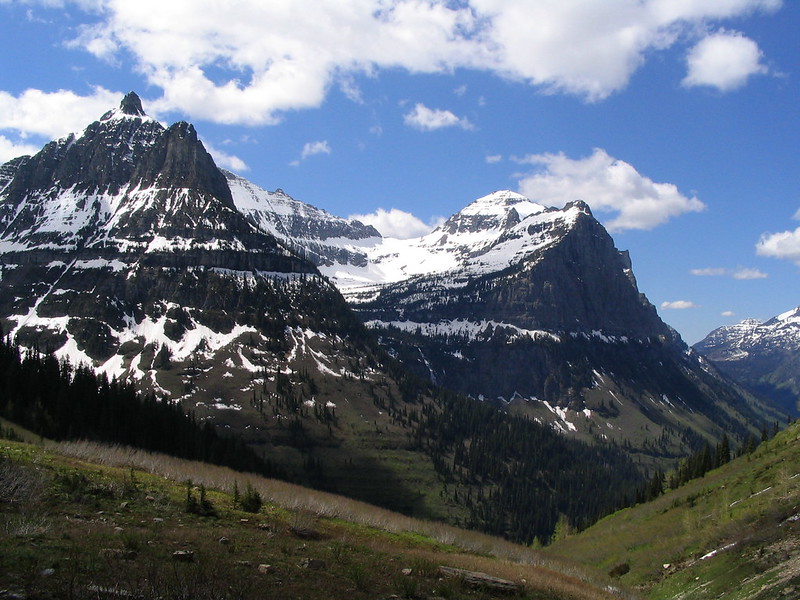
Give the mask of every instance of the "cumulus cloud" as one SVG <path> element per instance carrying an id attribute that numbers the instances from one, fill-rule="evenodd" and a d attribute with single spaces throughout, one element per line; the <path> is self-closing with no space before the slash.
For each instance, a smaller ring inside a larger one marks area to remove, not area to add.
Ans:
<path id="1" fill-rule="evenodd" d="M 245 172 L 249 170 L 249 166 L 240 158 L 234 155 L 224 152 L 213 146 L 205 140 L 202 140 L 204 146 L 214 160 L 217 165 L 223 168 L 239 173 Z"/>
<path id="2" fill-rule="evenodd" d="M 698 308 L 698 305 L 690 301 L 682 300 L 678 300 L 676 301 L 666 301 L 661 303 L 661 308 L 671 310 L 683 310 L 695 308 Z"/>
<path id="3" fill-rule="evenodd" d="M 428 108 L 423 104 L 417 103 L 412 111 L 404 115 L 404 120 L 405 124 L 422 131 L 431 131 L 444 128 L 455 127 L 467 130 L 475 128 L 466 118 L 460 118 L 450 111 L 446 110 Z"/>
<path id="4" fill-rule="evenodd" d="M 372 75 L 382 69 L 400 69 L 412 73 L 451 73 L 460 68 L 479 70 L 526 83 L 546 92 L 574 94 L 588 101 L 598 101 L 625 88 L 633 74 L 652 56 L 707 29 L 709 23 L 717 25 L 756 10 L 769 11 L 779 9 L 782 0 L 570 0 L 558 3 L 526 0 L 388 0 L 240 0 L 232 11 L 227 4 L 212 0 L 73 0 L 71 4 L 89 13 L 71 45 L 117 65 L 132 60 L 134 69 L 163 94 L 152 106 L 155 115 L 175 111 L 196 120 L 244 124 L 277 123 L 286 111 L 320 106 L 331 88 L 342 89 L 354 102 L 362 99 L 353 76 Z M 699 43 L 693 52 L 687 85 L 734 86 L 762 68 L 760 55 L 743 36 L 721 32 L 722 38 Z M 708 46 L 721 42 L 735 55 L 726 62 L 716 59 L 726 72 L 715 80 L 708 69 L 717 54 Z M 75 122 L 86 123 L 86 118 L 75 116 Z"/>
<path id="5" fill-rule="evenodd" d="M 724 30 L 704 38 L 691 49 L 687 57 L 688 72 L 682 83 L 685 87 L 704 86 L 714 87 L 723 92 L 743 87 L 751 76 L 768 72 L 767 67 L 762 64 L 763 55 L 758 46 L 754 41 L 737 32 L 729 32 Z"/>
<path id="6" fill-rule="evenodd" d="M 503 156 L 499 154 L 495 155 L 487 155 L 485 158 L 485 162 L 488 164 L 496 164 L 502 162 L 503 158 Z"/>
<path id="7" fill-rule="evenodd" d="M 380 208 L 373 213 L 360 215 L 351 215 L 347 219 L 356 220 L 374 227 L 385 237 L 403 239 L 420 237 L 428 233 L 443 222 L 443 218 L 434 218 L 430 223 L 426 223 L 412 214 L 395 208 L 387 210 Z"/>
<path id="8" fill-rule="evenodd" d="M 4 136 L 0 135 L 0 164 L 4 163 L 14 158 L 25 155 L 33 155 L 41 149 L 39 147 L 29 144 L 15 142 L 9 139 Z"/>
<path id="9" fill-rule="evenodd" d="M 29 89 L 16 96 L 0 90 L 0 130 L 9 130 L 18 132 L 20 136 L 36 135 L 49 139 L 59 138 L 72 132 L 82 131 L 87 124 L 97 120 L 111 108 L 118 105 L 125 93 L 111 91 L 99 86 L 94 88 L 91 94 L 82 96 L 66 90 L 60 90 L 53 92 L 45 92 L 35 89 Z"/>
<path id="10" fill-rule="evenodd" d="M 775 233 L 767 233 L 763 234 L 756 245 L 756 252 L 758 255 L 789 260 L 800 266 L 800 226 L 792 231 L 791 230 Z M 797 220 L 800 220 L 800 210 L 792 217 Z"/>
<path id="11" fill-rule="evenodd" d="M 687 212 L 697 212 L 705 209 L 705 205 L 695 197 L 689 197 L 682 195 L 673 183 L 657 183 L 639 173 L 630 164 L 612 157 L 601 149 L 595 149 L 591 156 L 580 159 L 572 159 L 562 154 L 537 154 L 515 159 L 518 163 L 533 165 L 538 169 L 519 180 L 519 192 L 537 202 L 553 206 L 562 206 L 571 201 L 582 198 L 596 211 L 605 212 L 615 215 L 606 225 L 610 231 L 619 231 L 629 229 L 651 229 Z"/>

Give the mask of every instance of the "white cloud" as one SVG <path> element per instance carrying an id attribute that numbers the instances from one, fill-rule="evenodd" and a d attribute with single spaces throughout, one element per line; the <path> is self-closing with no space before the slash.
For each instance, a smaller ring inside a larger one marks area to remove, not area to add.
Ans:
<path id="1" fill-rule="evenodd" d="M 355 101 L 362 101 L 353 76 L 376 74 L 380 69 L 401 69 L 411 73 L 451 73 L 460 68 L 474 69 L 529 83 L 545 91 L 572 94 L 593 102 L 625 88 L 631 77 L 655 52 L 696 36 L 698 32 L 756 10 L 769 11 L 780 9 L 781 0 L 566 0 L 559 2 L 524 0 L 390 0 L 239 0 L 235 10 L 216 0 L 93 0 L 73 2 L 91 13 L 73 44 L 107 61 L 131 60 L 150 85 L 164 91 L 153 112 L 178 111 L 188 117 L 226 123 L 265 124 L 277 122 L 286 111 L 320 106 L 329 90 L 336 85 Z M 759 61 L 747 63 L 746 38 L 732 39 L 729 33 L 726 40 L 735 52 L 739 72 L 751 74 Z M 712 85 L 731 85 L 737 81 L 736 71 L 729 71 L 723 80 Z M 709 82 L 709 75 L 695 75 L 686 81 Z"/>
<path id="2" fill-rule="evenodd" d="M 758 255 L 789 260 L 794 262 L 800 266 L 800 227 L 792 231 L 786 231 L 775 233 L 763 233 L 756 245 L 756 252 Z M 791 217 L 796 220 L 800 220 L 800 209 Z"/>
<path id="3" fill-rule="evenodd" d="M 792 231 L 786 231 L 775 233 L 764 233 L 756 245 L 756 252 L 758 255 L 788 260 L 800 265 L 800 226 Z"/>
<path id="4" fill-rule="evenodd" d="M 726 317 L 732 317 L 736 314 L 732 311 L 728 310 L 729 311 L 723 311 L 721 314 L 721 316 Z"/>
<path id="5" fill-rule="evenodd" d="M 695 197 L 687 197 L 680 193 L 673 183 L 657 183 L 639 173 L 628 163 L 611 157 L 603 149 L 595 149 L 591 156 L 577 160 L 566 157 L 563 153 L 530 155 L 515 159 L 521 164 L 531 164 L 540 168 L 536 171 L 523 177 L 519 182 L 519 192 L 539 203 L 554 206 L 562 206 L 571 200 L 583 199 L 596 211 L 607 212 L 617 215 L 605 225 L 613 232 L 628 229 L 651 229 L 687 212 L 697 212 L 705 209 L 705 205 Z"/>
<path id="6" fill-rule="evenodd" d="M 379 208 L 376 212 L 362 215 L 352 215 L 347 218 L 351 220 L 357 220 L 373 226 L 385 237 L 405 239 L 420 237 L 428 233 L 443 222 L 443 218 L 436 217 L 428 224 L 412 214 L 395 208 L 388 210 Z"/>
<path id="7" fill-rule="evenodd" d="M 624 88 L 633 74 L 653 52 L 667 48 L 686 36 L 692 36 L 707 21 L 728 19 L 756 10 L 775 10 L 781 6 L 781 0 L 605 0 L 567 0 L 560 2 L 537 2 L 529 0 L 471 0 L 478 15 L 491 20 L 486 35 L 490 44 L 491 58 L 497 62 L 497 70 L 552 91 L 576 94 L 590 101 L 600 100 Z"/>
<path id="8" fill-rule="evenodd" d="M 118 105 L 125 93 L 110 91 L 97 85 L 89 96 L 81 96 L 71 91 L 63 90 L 48 93 L 35 89 L 28 89 L 16 97 L 6 92 L 0 91 L 0 130 L 11 130 L 17 132 L 22 136 L 33 135 L 42 136 L 48 139 L 58 138 L 73 132 L 82 131 L 87 124 L 97 120 L 108 110 Z"/>
<path id="9" fill-rule="evenodd" d="M 725 276 L 740 280 L 762 279 L 769 276 L 757 268 L 739 267 L 732 270 L 725 268 L 713 268 L 691 269 L 690 274 L 698 276 Z"/>
<path id="10" fill-rule="evenodd" d="M 25 155 L 30 155 L 34 154 L 40 150 L 40 147 L 28 144 L 21 143 L 17 143 L 9 139 L 4 136 L 0 135 L 0 164 L 4 163 L 14 158 Z"/>
<path id="11" fill-rule="evenodd" d="M 486 163 L 489 164 L 495 164 L 499 163 L 503 160 L 503 156 L 500 154 L 496 154 L 498 155 L 487 155 L 485 158 Z"/>
<path id="12" fill-rule="evenodd" d="M 725 268 L 704 268 L 700 269 L 691 269 L 690 272 L 692 275 L 699 276 L 725 276 L 729 271 Z"/>
<path id="13" fill-rule="evenodd" d="M 249 166 L 240 158 L 234 155 L 225 152 L 218 149 L 205 140 L 202 140 L 204 146 L 214 160 L 217 165 L 221 167 L 232 171 L 238 173 L 249 171 Z"/>
<path id="14" fill-rule="evenodd" d="M 768 277 L 768 275 L 756 268 L 752 268 L 738 267 L 732 274 L 733 279 L 742 280 L 763 279 Z"/>
<path id="15" fill-rule="evenodd" d="M 404 122 L 408 125 L 422 131 L 431 131 L 444 128 L 453 127 L 458 127 L 469 131 L 475 127 L 465 118 L 460 118 L 450 111 L 446 110 L 428 108 L 423 104 L 417 103 L 412 111 L 404 115 Z"/>
<path id="16" fill-rule="evenodd" d="M 754 41 L 737 32 L 729 32 L 724 30 L 704 38 L 691 49 L 687 57 L 688 72 L 682 83 L 685 87 L 703 86 L 714 87 L 721 91 L 730 91 L 744 86 L 752 75 L 767 73 L 768 69 L 762 63 L 763 55 Z"/>
<path id="17" fill-rule="evenodd" d="M 331 154 L 332 150 L 326 139 L 321 141 L 317 141 L 305 143 L 301 153 L 301 160 L 304 160 L 311 156 L 322 154 Z"/>
<path id="18" fill-rule="evenodd" d="M 698 308 L 698 305 L 690 301 L 682 300 L 676 301 L 668 301 L 662 302 L 661 307 L 662 309 L 675 310 L 685 310 L 687 309 Z"/>

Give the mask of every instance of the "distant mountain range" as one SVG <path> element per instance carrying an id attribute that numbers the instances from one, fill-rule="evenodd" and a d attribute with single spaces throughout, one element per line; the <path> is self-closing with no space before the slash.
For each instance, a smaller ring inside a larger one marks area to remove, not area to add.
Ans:
<path id="1" fill-rule="evenodd" d="M 99 374 L 135 382 L 138 388 L 179 403 L 197 418 L 237 434 L 299 479 L 408 512 L 469 523 L 523 539 L 553 526 L 560 511 L 578 522 L 617 504 L 637 476 L 626 456 L 634 456 L 642 468 L 660 467 L 724 433 L 742 441 L 777 413 L 725 377 L 679 338 L 638 290 L 628 254 L 620 251 L 584 202 L 576 201 L 560 209 L 546 208 L 510 191 L 495 192 L 471 203 L 425 237 L 409 240 L 388 239 L 367 224 L 346 220 L 217 168 L 188 122 L 165 127 L 146 115 L 137 96 L 132 92 L 114 109 L 79 133 L 47 144 L 39 153 L 0 165 L 0 326 L 23 346 L 91 365 Z M 553 476 L 584 480 L 593 497 L 552 500 Z M 535 526 L 524 509 L 536 497 L 550 504 Z M 492 503 L 516 517 L 498 521 Z M 592 449 L 568 440 L 574 437 L 597 443 Z M 481 491 L 491 482 L 494 496 Z"/>
<path id="2" fill-rule="evenodd" d="M 750 318 L 735 325 L 720 327 L 694 346 L 695 350 L 703 354 L 721 370 L 737 381 L 770 399 L 793 417 L 800 415 L 800 306 L 764 322 Z"/>

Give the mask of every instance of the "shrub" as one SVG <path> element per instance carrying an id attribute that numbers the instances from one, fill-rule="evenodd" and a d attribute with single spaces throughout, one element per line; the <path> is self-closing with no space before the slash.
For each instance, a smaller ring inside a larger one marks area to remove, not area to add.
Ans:
<path id="1" fill-rule="evenodd" d="M 17 503 L 26 502 L 35 504 L 45 488 L 45 483 L 43 475 L 31 467 L 25 466 L 10 458 L 0 456 L 0 502 Z"/>
<path id="2" fill-rule="evenodd" d="M 240 500 L 242 510 L 253 513 L 258 513 L 260 510 L 263 503 L 260 493 L 248 481 L 243 495 Z"/>
<path id="3" fill-rule="evenodd" d="M 630 567 L 629 563 L 625 562 L 626 563 L 621 563 L 612 568 L 609 572 L 608 575 L 613 578 L 617 578 L 624 575 L 630 571 Z"/>
<path id="4" fill-rule="evenodd" d="M 194 494 L 191 480 L 187 482 L 187 492 L 185 509 L 187 513 L 203 516 L 216 516 L 217 514 L 215 509 L 209 500 L 207 499 L 205 486 L 201 484 L 199 488 L 199 500 Z"/>

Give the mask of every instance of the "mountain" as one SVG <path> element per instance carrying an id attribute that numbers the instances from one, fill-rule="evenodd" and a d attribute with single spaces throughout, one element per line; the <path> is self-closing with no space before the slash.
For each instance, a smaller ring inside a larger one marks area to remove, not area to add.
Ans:
<path id="1" fill-rule="evenodd" d="M 764 322 L 753 319 L 748 319 L 734 325 L 718 328 L 694 346 L 695 350 L 703 354 L 722 371 L 749 388 L 767 397 L 788 414 L 798 416 L 800 409 L 800 333 L 800 306 Z"/>
<path id="2" fill-rule="evenodd" d="M 227 171 L 223 171 L 231 191 L 236 208 L 257 228 L 274 236 L 299 253 L 321 267 L 341 263 L 362 266 L 366 264 L 367 256 L 358 246 L 373 244 L 382 237 L 372 226 L 365 225 L 358 221 L 348 221 L 313 206 L 296 200 L 279 189 L 273 192 L 267 191 L 239 176 Z"/>
<path id="3" fill-rule="evenodd" d="M 502 408 L 585 440 L 612 440 L 629 448 L 648 464 L 661 464 L 700 446 L 706 438 L 719 440 L 726 431 L 741 442 L 776 414 L 715 370 L 710 364 L 686 346 L 677 333 L 659 318 L 656 310 L 638 289 L 628 253 L 615 249 L 614 242 L 583 201 L 572 202 L 562 209 L 548 208 L 511 191 L 499 191 L 475 200 L 427 235 L 407 240 L 384 238 L 375 229 L 355 221 L 347 221 L 296 200 L 279 190 L 271 193 L 231 173 L 226 173 L 236 207 L 252 224 L 310 260 L 340 290 L 364 323 L 376 332 L 384 349 L 424 380 L 475 398 L 492 401 Z"/>
<path id="4" fill-rule="evenodd" d="M 253 330 L 267 287 L 291 302 L 284 289 L 293 278 L 318 275 L 314 265 L 289 252 L 274 238 L 256 229 L 237 211 L 225 178 L 203 147 L 192 125 L 180 122 L 166 129 L 143 113 L 139 99 L 133 93 L 124 99 L 119 109 L 108 112 L 79 136 L 74 134 L 46 145 L 39 153 L 4 165 L 6 183 L 0 192 L 0 249 L 3 293 L 0 305 L 4 328 L 24 344 L 50 348 L 78 362 L 98 363 L 109 376 L 146 378 L 150 355 L 162 348 L 179 360 L 187 358 L 202 339 L 215 350 L 220 346 L 219 336 L 235 338 Z M 241 289 L 238 303 L 251 302 L 250 323 L 236 322 L 226 314 L 231 302 L 214 287 L 222 275 L 238 279 Z M 168 392 L 155 378 L 150 377 L 153 388 Z M 205 335 L 213 327 L 217 337 Z M 189 303 L 176 304 L 178 296 Z"/>
<path id="5" fill-rule="evenodd" d="M 225 174 L 218 169 L 188 122 L 165 127 L 146 115 L 134 93 L 80 133 L 49 143 L 39 153 L 4 164 L 0 204 L 0 327 L 23 347 L 55 352 L 55 357 L 90 365 L 101 375 L 135 383 L 138 389 L 179 404 L 199 421 L 215 423 L 221 432 L 235 432 L 299 480 L 321 484 L 316 446 L 331 447 L 340 424 L 356 419 L 363 444 L 345 444 L 335 462 L 344 470 L 348 460 L 362 466 L 363 474 L 339 481 L 335 465 L 327 475 L 341 490 L 380 502 L 393 499 L 395 508 L 412 511 L 417 495 L 388 473 L 385 463 L 373 458 L 378 429 L 388 426 L 393 437 L 405 438 L 404 429 L 373 405 L 373 395 L 397 393 L 397 383 L 382 364 L 379 351 L 334 286 L 321 277 L 316 267 L 238 211 Z M 436 473 L 428 462 L 420 471 L 435 487 Z M 386 492 L 376 490 L 369 478 L 386 480 Z"/>
<path id="6" fill-rule="evenodd" d="M 119 105 L 81 132 L 46 144 L 39 153 L 0 165 L 0 327 L 8 345 L 8 365 L 0 374 L 0 415 L 28 415 L 27 426 L 39 433 L 54 431 L 65 437 L 88 431 L 106 440 L 125 418 L 106 405 L 102 414 L 85 419 L 85 413 L 122 384 L 133 384 L 145 402 L 178 404 L 191 422 L 243 440 L 262 459 L 293 480 L 404 512 L 466 525 L 528 542 L 549 537 L 561 513 L 575 523 L 586 524 L 625 503 L 643 476 L 624 451 L 607 444 L 588 445 L 557 434 L 550 427 L 438 387 L 416 376 L 377 342 L 378 333 L 366 328 L 329 277 L 333 270 L 370 269 L 372 250 L 391 243 L 367 225 L 338 218 L 277 191 L 269 192 L 217 167 L 190 124 L 181 122 L 165 127 L 147 115 L 133 92 Z M 475 214 L 475 226 L 487 227 L 490 220 Z M 116 424 L 99 432 L 96 422 Z"/>
<path id="7" fill-rule="evenodd" d="M 741 441 L 772 412 L 724 377 L 680 339 L 679 335 L 661 320 L 652 304 L 639 292 L 628 253 L 617 250 L 610 236 L 582 200 L 569 203 L 563 209 L 547 208 L 511 191 L 499 191 L 474 201 L 426 236 L 410 240 L 360 240 L 359 250 L 367 255 L 367 263 L 340 262 L 319 267 L 340 289 L 364 322 L 378 333 L 383 346 L 418 375 L 444 387 L 498 404 L 508 411 L 548 423 L 566 433 L 584 439 L 613 440 L 640 454 L 647 463 L 681 455 L 707 438 L 718 439 L 727 431 Z"/>

